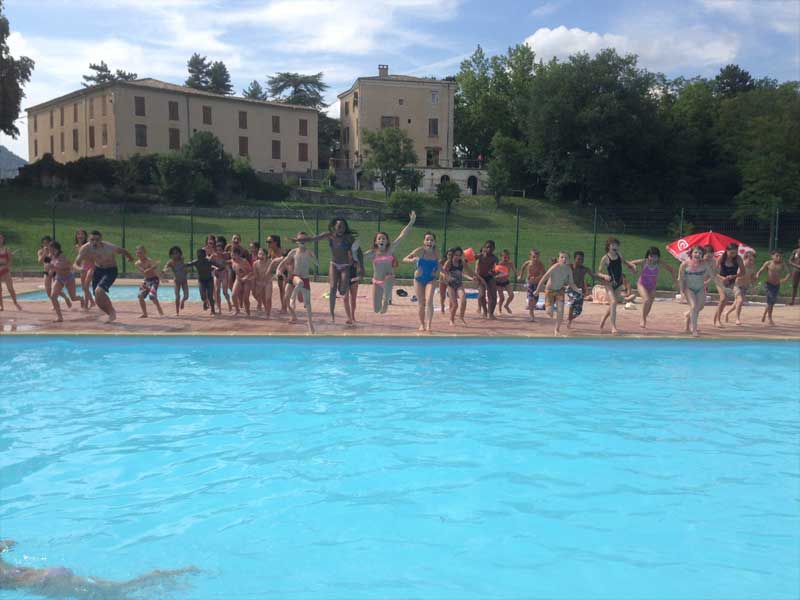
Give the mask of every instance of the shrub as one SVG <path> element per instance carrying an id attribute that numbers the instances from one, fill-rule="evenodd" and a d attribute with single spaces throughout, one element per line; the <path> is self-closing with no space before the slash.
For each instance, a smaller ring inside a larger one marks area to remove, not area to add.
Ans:
<path id="1" fill-rule="evenodd" d="M 286 181 L 286 185 L 293 188 L 299 186 L 299 179 L 298 177 L 294 175 L 289 175 L 291 176 L 288 176 Z"/>
<path id="2" fill-rule="evenodd" d="M 160 193 L 167 202 L 175 204 L 195 204 L 195 188 L 199 186 L 203 190 L 203 185 L 198 183 L 196 179 L 204 177 L 197 170 L 197 166 L 194 161 L 179 154 L 167 154 L 158 156 L 157 164 L 159 175 L 158 189 Z"/>
<path id="3" fill-rule="evenodd" d="M 396 191 L 390 197 L 386 205 L 386 210 L 389 216 L 402 221 L 407 219 L 410 212 L 415 210 L 418 218 L 422 216 L 425 208 L 425 201 L 423 195 L 417 192 L 401 191 Z"/>

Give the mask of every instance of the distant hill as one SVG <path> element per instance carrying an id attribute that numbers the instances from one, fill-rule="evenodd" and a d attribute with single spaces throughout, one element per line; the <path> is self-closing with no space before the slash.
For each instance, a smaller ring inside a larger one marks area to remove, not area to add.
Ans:
<path id="1" fill-rule="evenodd" d="M 27 161 L 16 155 L 0 144 L 0 179 L 13 178 L 17 176 L 19 168 L 27 165 Z"/>

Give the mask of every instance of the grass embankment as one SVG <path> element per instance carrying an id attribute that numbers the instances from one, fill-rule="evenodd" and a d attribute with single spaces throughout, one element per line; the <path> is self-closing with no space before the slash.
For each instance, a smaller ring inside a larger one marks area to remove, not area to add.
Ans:
<path id="1" fill-rule="evenodd" d="M 506 198 L 499 209 L 495 207 L 494 199 L 487 196 L 470 196 L 462 199 L 449 216 L 446 236 L 446 245 L 479 248 L 486 239 L 494 239 L 499 250 L 508 249 L 514 256 L 516 227 L 515 210 L 520 209 L 518 263 L 523 262 L 532 246 L 540 249 L 545 264 L 560 251 L 585 251 L 587 265 L 592 263 L 594 235 L 591 220 L 587 214 L 579 214 L 570 208 L 535 199 Z M 45 203 L 53 194 L 48 190 L 7 188 L 0 188 L 0 230 L 6 234 L 9 246 L 15 250 L 15 269 L 38 270 L 35 259 L 40 237 L 53 234 L 51 210 Z M 130 251 L 137 245 L 146 245 L 151 256 L 163 262 L 167 260 L 169 247 L 178 244 L 188 256 L 192 234 L 190 218 L 184 215 L 171 216 L 130 213 L 125 218 L 124 242 Z M 79 213 L 67 213 L 64 209 L 56 210 L 55 228 L 56 238 L 72 253 L 74 231 L 79 228 L 100 230 L 108 241 L 119 244 L 123 242 L 123 222 L 120 214 L 102 214 L 89 207 Z M 241 234 L 245 243 L 258 238 L 258 224 L 255 218 L 194 217 L 194 249 L 199 247 L 208 233 L 223 234 L 229 239 L 233 233 Z M 311 205 L 263 203 L 263 207 L 279 206 L 298 210 L 298 218 L 262 218 L 260 239 L 274 233 L 285 239 L 284 248 L 293 247 L 287 238 L 301 230 L 314 234 L 316 226 Z M 600 230 L 597 235 L 596 265 L 603 253 L 603 243 L 608 236 L 615 235 L 621 239 L 623 255 L 628 259 L 641 258 L 648 247 L 658 246 L 667 261 L 677 270 L 678 263 L 667 254 L 664 247 L 670 240 L 665 232 L 660 231 L 647 235 L 622 234 L 615 231 Z M 432 206 L 420 218 L 411 236 L 402 243 L 397 254 L 401 258 L 421 243 L 423 231 L 435 231 L 441 247 L 445 245 L 442 210 Z M 349 223 L 359 234 L 363 246 L 370 247 L 374 232 L 378 229 L 377 218 L 367 220 L 354 220 Z M 326 274 L 330 254 L 326 242 L 319 243 L 320 273 Z M 395 237 L 405 223 L 390 219 L 381 222 L 381 229 Z M 671 277 L 663 269 L 659 283 L 659 289 L 672 289 Z M 402 264 L 397 271 L 400 277 L 411 277 L 413 265 Z M 766 248 L 758 247 L 759 258 L 766 256 Z M 325 230 L 327 223 L 321 220 L 320 229 Z M 343 196 L 342 207 L 347 205 L 347 196 Z"/>

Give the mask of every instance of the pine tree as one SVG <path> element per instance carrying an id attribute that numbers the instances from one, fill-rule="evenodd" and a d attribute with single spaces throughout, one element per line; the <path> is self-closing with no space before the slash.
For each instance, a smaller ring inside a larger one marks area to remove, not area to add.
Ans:
<path id="1" fill-rule="evenodd" d="M 88 75 L 83 75 L 84 82 L 81 84 L 85 87 L 90 87 L 96 85 L 117 81 L 131 81 L 137 79 L 138 75 L 132 72 L 127 72 L 118 68 L 113 74 L 110 70 L 107 64 L 103 60 L 98 64 L 89 63 L 89 70 L 95 73 Z"/>
<path id="2" fill-rule="evenodd" d="M 209 90 L 210 84 L 210 72 L 211 66 L 205 56 L 201 56 L 197 53 L 194 53 L 187 63 L 189 75 L 185 83 L 186 86 L 196 89 L 205 91 Z"/>
<path id="3" fill-rule="evenodd" d="M 246 98 L 258 100 L 267 100 L 267 95 L 258 81 L 254 80 L 249 84 L 248 88 L 244 89 L 242 92 L 243 97 Z"/>
<path id="4" fill-rule="evenodd" d="M 208 74 L 209 83 L 208 87 L 208 91 L 218 94 L 225 95 L 233 95 L 233 87 L 231 83 L 231 78 L 227 68 L 222 61 L 216 61 L 211 64 Z"/>

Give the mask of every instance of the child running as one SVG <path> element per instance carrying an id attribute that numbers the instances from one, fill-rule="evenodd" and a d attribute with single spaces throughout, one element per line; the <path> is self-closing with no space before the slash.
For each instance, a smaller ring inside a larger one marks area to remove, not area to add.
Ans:
<path id="1" fill-rule="evenodd" d="M 447 298 L 447 292 L 448 288 L 445 274 L 443 270 L 444 264 L 452 257 L 452 249 L 448 249 L 445 255 L 445 257 L 440 260 L 439 269 L 439 283 L 438 283 L 440 303 L 440 308 L 441 312 L 445 312 L 445 305 Z"/>
<path id="2" fill-rule="evenodd" d="M 572 269 L 569 263 L 569 254 L 563 251 L 559 253 L 557 262 L 549 268 L 541 279 L 536 290 L 537 294 L 544 290 L 546 294 L 545 301 L 546 311 L 550 312 L 554 306 L 557 312 L 554 336 L 559 336 L 564 314 L 565 290 L 570 289 L 578 294 L 582 293 L 580 288 L 575 285 Z"/>
<path id="3" fill-rule="evenodd" d="M 53 241 L 50 246 L 52 251 L 51 256 L 51 261 L 47 264 L 47 268 L 53 273 L 53 286 L 50 298 L 57 316 L 56 322 L 63 322 L 63 317 L 58 299 L 62 294 L 65 287 L 71 300 L 80 302 L 81 306 L 85 307 L 84 299 L 76 294 L 76 277 L 73 268 L 73 263 L 63 255 L 61 245 L 57 241 Z"/>
<path id="4" fill-rule="evenodd" d="M 414 275 L 414 284 L 419 306 L 418 314 L 420 323 L 419 331 L 432 331 L 432 321 L 434 309 L 434 296 L 438 273 L 440 256 L 436 246 L 436 235 L 431 232 L 426 232 L 423 241 L 423 246 L 417 248 L 402 260 L 408 263 L 416 263 L 416 269 Z"/>
<path id="5" fill-rule="evenodd" d="M 463 277 L 465 273 L 473 279 L 475 278 L 475 274 L 467 264 L 463 255 L 463 249 L 459 247 L 455 247 L 447 253 L 451 256 L 445 263 L 443 267 L 443 271 L 446 277 L 446 283 L 450 292 L 450 325 L 454 327 L 456 313 L 459 312 L 459 317 L 463 325 L 466 325 L 465 319 L 466 303 L 466 295 L 463 283 Z"/>
<path id="6" fill-rule="evenodd" d="M 250 316 L 250 298 L 253 275 L 251 265 L 245 254 L 244 248 L 240 246 L 232 247 L 230 263 L 236 275 L 232 290 L 233 303 L 235 315 L 240 315 L 240 308 L 244 308 L 247 316 Z"/>
<path id="7" fill-rule="evenodd" d="M 44 286 L 47 297 L 51 297 L 52 293 L 52 284 L 54 275 L 54 271 L 48 267 L 53 257 L 53 253 L 51 245 L 53 240 L 50 236 L 45 236 L 41 238 L 40 248 L 37 252 L 37 261 L 43 267 Z M 62 289 L 62 295 L 68 308 L 71 308 L 71 302 Z"/>
<path id="8" fill-rule="evenodd" d="M 335 309 L 337 292 L 346 299 L 350 284 L 350 268 L 353 261 L 353 248 L 356 238 L 356 232 L 350 229 L 346 220 L 342 218 L 334 218 L 329 222 L 328 231 L 315 237 L 309 238 L 308 242 L 327 239 L 330 246 L 331 258 L 329 266 L 329 305 L 331 320 L 335 322 Z M 347 318 L 346 325 L 352 325 L 353 321 L 350 302 L 345 301 L 344 305 Z"/>
<path id="9" fill-rule="evenodd" d="M 540 259 L 540 251 L 534 248 L 530 250 L 529 258 L 522 265 L 519 270 L 521 277 L 526 280 L 528 309 L 530 321 L 534 323 L 535 319 L 534 314 L 535 308 L 538 302 L 539 296 L 536 292 L 538 285 L 546 270 L 545 266 Z"/>
<path id="10" fill-rule="evenodd" d="M 795 248 L 790 256 L 789 261 L 793 271 L 792 276 L 792 295 L 789 303 L 790 307 L 794 305 L 800 284 L 800 239 L 798 239 L 796 248 Z"/>
<path id="11" fill-rule="evenodd" d="M 513 314 L 509 306 L 514 297 L 513 284 L 509 276 L 513 273 L 514 277 L 517 278 L 517 272 L 514 264 L 510 257 L 510 252 L 505 248 L 501 253 L 500 259 L 498 263 L 495 267 L 497 292 L 498 297 L 499 311 L 501 314 L 504 309 L 509 314 Z M 504 291 L 507 295 L 504 304 Z"/>
<path id="12" fill-rule="evenodd" d="M 496 246 L 493 240 L 487 240 L 477 258 L 476 273 L 479 282 L 478 297 L 479 310 L 485 319 L 496 320 L 495 311 L 497 300 L 497 290 L 495 278 L 495 267 L 498 263 L 498 259 L 494 252 Z"/>
<path id="13" fill-rule="evenodd" d="M 265 318 L 270 320 L 271 316 L 273 285 L 272 286 L 273 275 L 273 267 L 277 265 L 282 259 L 271 259 L 268 255 L 268 251 L 263 248 L 259 248 L 256 255 L 256 260 L 253 264 L 253 294 L 256 298 L 258 303 L 262 306 L 265 313 Z"/>
<path id="14" fill-rule="evenodd" d="M 223 294 L 227 303 L 228 311 L 232 312 L 232 304 L 228 289 L 229 272 L 228 265 L 229 258 L 225 250 L 225 237 L 219 236 L 216 240 L 213 254 L 209 258 L 213 266 L 215 298 L 219 313 L 223 307 L 221 302 Z"/>
<path id="15" fill-rule="evenodd" d="M 680 264 L 678 278 L 681 296 L 686 299 L 690 310 L 684 314 L 685 322 L 685 332 L 695 337 L 699 336 L 698 319 L 706 300 L 706 284 L 715 277 L 713 269 L 704 259 L 705 249 L 700 246 L 695 246 L 690 252 L 690 258 Z"/>
<path id="16" fill-rule="evenodd" d="M 780 250 L 774 250 L 771 254 L 772 259 L 764 263 L 754 277 L 757 281 L 763 272 L 767 270 L 767 279 L 765 284 L 766 290 L 766 306 L 761 320 L 762 324 L 766 319 L 771 327 L 775 325 L 772 317 L 774 306 L 777 302 L 781 284 L 787 282 L 790 276 L 786 267 L 782 259 L 783 255 Z M 781 277 L 785 272 L 785 277 Z"/>
<path id="17" fill-rule="evenodd" d="M 141 272 L 144 278 L 139 290 L 138 299 L 142 314 L 139 318 L 148 318 L 145 300 L 149 297 L 156 308 L 160 316 L 164 314 L 157 296 L 158 289 L 160 282 L 158 275 L 158 263 L 148 257 L 144 246 L 137 246 L 136 251 L 136 256 L 138 260 L 134 263 L 136 268 Z"/>
<path id="18" fill-rule="evenodd" d="M 406 238 L 412 229 L 416 219 L 416 213 L 412 211 L 409 215 L 409 222 L 391 243 L 388 234 L 384 232 L 378 232 L 374 235 L 372 249 L 364 253 L 364 260 L 372 260 L 373 266 L 373 275 L 372 279 L 373 289 L 373 306 L 374 312 L 383 314 L 387 312 L 395 279 L 395 274 L 394 270 L 397 264 L 397 260 L 394 254 L 402 240 Z"/>
<path id="19" fill-rule="evenodd" d="M 4 233 L 0 233 L 0 311 L 4 311 L 3 302 L 2 286 L 5 285 L 11 298 L 13 303 L 18 310 L 23 310 L 17 300 L 12 278 L 11 269 L 13 258 L 13 252 L 7 247 Z"/>
<path id="20" fill-rule="evenodd" d="M 736 325 L 741 326 L 741 315 L 742 307 L 747 298 L 751 288 L 755 283 L 755 253 L 752 251 L 747 251 L 744 256 L 743 261 L 743 269 L 740 270 L 734 285 L 734 303 L 725 314 L 725 323 L 729 322 L 729 318 L 732 312 L 736 314 Z"/>
<path id="21" fill-rule="evenodd" d="M 289 263 L 293 264 L 291 279 L 294 288 L 291 293 L 291 297 L 286 299 L 290 315 L 290 323 L 297 323 L 295 307 L 297 297 L 301 293 L 307 314 L 307 325 L 310 333 L 315 333 L 312 316 L 310 278 L 312 264 L 318 265 L 317 259 L 313 252 L 307 249 L 306 245 L 313 240 L 305 231 L 299 231 L 294 241 L 297 243 L 297 248 L 293 249 L 278 263 L 276 271 L 281 272 Z"/>
<path id="22" fill-rule="evenodd" d="M 198 276 L 198 285 L 201 299 L 203 303 L 203 310 L 208 310 L 209 306 L 212 315 L 216 315 L 220 313 L 215 311 L 214 273 L 215 267 L 207 255 L 207 249 L 202 248 L 197 250 L 196 260 L 190 262 L 187 266 L 195 268 Z"/>
<path id="23" fill-rule="evenodd" d="M 655 296 L 661 264 L 660 261 L 660 250 L 656 247 L 650 247 L 646 252 L 644 258 L 632 261 L 633 265 L 642 266 L 639 278 L 637 282 L 637 287 L 643 301 L 642 314 L 640 325 L 641 329 L 646 329 L 647 325 L 647 319 L 655 300 Z M 669 272 L 672 277 L 674 282 L 677 282 L 677 275 L 671 266 L 663 263 L 663 267 Z"/>
<path id="24" fill-rule="evenodd" d="M 161 275 L 166 275 L 167 271 L 172 271 L 174 278 L 175 308 L 175 316 L 179 316 L 180 310 L 184 309 L 186 300 L 188 300 L 189 292 L 188 278 L 181 248 L 177 246 L 172 246 L 169 251 L 169 259 L 165 265 Z"/>
<path id="25" fill-rule="evenodd" d="M 91 291 L 91 284 L 94 266 L 91 260 L 86 260 L 81 266 L 81 285 L 85 300 L 85 304 L 87 308 L 93 307 L 95 303 Z M 80 229 L 76 231 L 74 240 L 75 242 L 74 248 L 77 255 L 81 247 L 90 241 L 86 230 Z"/>
<path id="26" fill-rule="evenodd" d="M 725 307 L 729 301 L 733 302 L 735 299 L 734 285 L 740 274 L 744 269 L 742 260 L 738 253 L 739 245 L 731 242 L 717 262 L 717 276 L 719 296 L 719 303 L 714 315 L 713 324 L 719 328 L 723 328 L 722 319 L 722 314 Z"/>
<path id="27" fill-rule="evenodd" d="M 602 331 L 607 320 L 611 319 L 611 333 L 616 336 L 619 332 L 616 325 L 617 307 L 619 300 L 619 292 L 623 285 L 622 270 L 623 263 L 634 273 L 636 273 L 636 265 L 624 259 L 619 252 L 620 241 L 612 237 L 605 242 L 605 253 L 600 263 L 596 276 L 603 281 L 607 291 L 609 306 L 600 324 L 600 330 Z"/>

